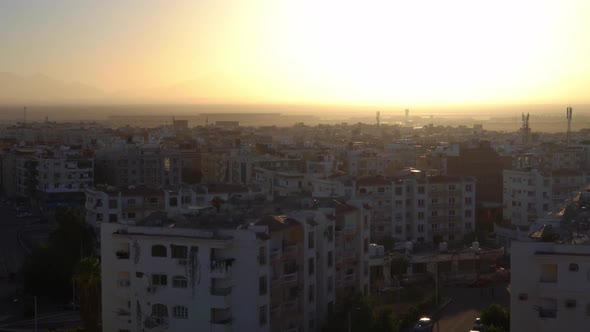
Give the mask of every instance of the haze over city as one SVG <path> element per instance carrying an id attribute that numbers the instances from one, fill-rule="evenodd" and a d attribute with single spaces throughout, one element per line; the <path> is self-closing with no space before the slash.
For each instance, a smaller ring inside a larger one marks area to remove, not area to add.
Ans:
<path id="1" fill-rule="evenodd" d="M 26 102 L 33 103 L 219 103 L 369 105 L 393 105 L 405 107 L 457 105 L 581 104 L 590 102 L 587 91 L 590 81 L 590 46 L 588 42 L 590 4 L 586 1 L 496 1 L 490 2 L 459 0 L 443 1 L 230 1 L 103 1 L 87 2 L 61 1 L 3 1 L 0 5 L 0 35 L 3 50 L 0 57 L 0 102 L 6 104 Z"/>
<path id="2" fill-rule="evenodd" d="M 441 332 L 588 332 L 590 324 L 590 101 L 590 1 L 586 0 L 116 0 L 0 0 L 0 332 Z"/>

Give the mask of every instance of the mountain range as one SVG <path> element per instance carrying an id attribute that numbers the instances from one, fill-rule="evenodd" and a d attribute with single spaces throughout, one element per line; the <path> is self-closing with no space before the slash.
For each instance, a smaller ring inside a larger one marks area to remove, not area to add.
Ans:
<path id="1" fill-rule="evenodd" d="M 22 76 L 7 72 L 0 72 L 0 104 L 27 103 L 136 103 L 164 102 L 195 103 L 205 102 L 209 103 L 222 102 L 245 102 L 252 101 L 249 97 L 254 92 L 251 87 L 246 86 L 222 74 L 210 74 L 197 79 L 179 82 L 175 84 L 147 89 L 129 90 L 114 92 L 106 92 L 96 87 L 78 82 L 66 82 L 52 78 L 43 74 L 38 74 L 27 76 Z"/>

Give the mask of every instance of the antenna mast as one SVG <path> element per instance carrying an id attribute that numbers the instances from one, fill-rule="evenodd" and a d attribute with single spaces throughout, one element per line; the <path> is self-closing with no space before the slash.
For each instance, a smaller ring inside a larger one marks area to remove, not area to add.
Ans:
<path id="1" fill-rule="evenodd" d="M 523 144 L 526 145 L 528 144 L 530 131 L 529 122 L 529 118 L 530 116 L 528 112 L 526 115 L 523 112 L 522 115 L 522 129 L 521 127 L 523 138 L 522 136 L 523 142 Z"/>
<path id="2" fill-rule="evenodd" d="M 25 106 L 23 110 L 23 124 L 26 124 L 27 120 L 27 107 Z"/>
<path id="3" fill-rule="evenodd" d="M 380 111 L 377 111 L 376 114 L 376 121 L 378 127 L 380 124 Z"/>
<path id="4" fill-rule="evenodd" d="M 570 145 L 571 135 L 571 130 L 572 112 L 573 110 L 571 106 L 570 106 L 566 108 L 567 130 L 566 141 L 568 146 Z"/>

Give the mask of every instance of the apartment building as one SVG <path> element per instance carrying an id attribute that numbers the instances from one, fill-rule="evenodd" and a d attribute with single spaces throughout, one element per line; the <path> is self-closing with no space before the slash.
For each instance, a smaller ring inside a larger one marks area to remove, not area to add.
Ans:
<path id="1" fill-rule="evenodd" d="M 392 185 L 393 205 L 392 203 L 393 218 L 391 222 L 392 237 L 398 241 L 410 241 L 420 243 L 461 242 L 464 235 L 472 232 L 475 228 L 475 199 L 476 181 L 474 177 L 464 176 L 427 176 L 416 170 L 411 176 L 396 179 Z"/>
<path id="2" fill-rule="evenodd" d="M 570 331 L 577 332 L 587 331 L 590 320 L 590 245 L 579 245 L 559 244 L 551 242 L 517 242 L 512 242 L 511 259 L 510 326 L 511 331 Z"/>
<path id="3" fill-rule="evenodd" d="M 321 213 L 299 212 L 296 218 L 291 215 L 270 215 L 262 217 L 255 225 L 268 227 L 269 234 L 271 267 L 270 292 L 270 299 L 271 331 L 319 331 L 327 315 L 328 307 L 333 307 L 335 301 L 334 274 L 334 266 L 331 258 L 334 252 L 334 239 L 328 237 L 333 231 L 333 221 L 329 221 Z M 324 238 L 329 240 L 325 243 L 321 242 Z"/>
<path id="4" fill-rule="evenodd" d="M 178 217 L 168 217 L 163 215 L 156 218 L 151 217 L 130 226 L 117 223 L 106 223 L 101 226 L 102 294 L 103 330 L 108 331 L 252 331 L 270 331 L 270 268 L 268 235 L 247 228 L 235 229 L 236 224 L 224 225 L 222 220 L 217 219 L 214 228 Z"/>
<path id="5" fill-rule="evenodd" d="M 169 186 L 179 185 L 182 180 L 182 166 L 180 152 L 175 150 L 165 150 L 155 145 L 140 145 L 129 144 L 106 149 L 97 150 L 95 158 L 96 162 L 96 173 L 97 183 L 106 184 L 118 187 L 126 187 L 130 185 Z"/>
<path id="6" fill-rule="evenodd" d="M 345 203 L 336 201 L 331 202 L 334 210 L 333 218 L 335 219 L 335 258 L 336 268 L 335 272 L 336 288 L 336 299 L 340 300 L 350 295 L 357 293 L 368 295 L 370 291 L 370 271 L 369 267 L 370 255 L 369 251 L 370 241 L 371 219 L 370 209 L 367 204 L 359 200 L 352 200 Z"/>
<path id="7" fill-rule="evenodd" d="M 527 225 L 536 220 L 545 216 L 551 211 L 558 210 L 562 208 L 565 201 L 573 196 L 574 193 L 590 182 L 590 177 L 580 170 L 558 170 L 545 172 L 535 169 L 524 169 L 520 170 L 504 170 L 503 175 L 503 218 L 515 225 Z"/>

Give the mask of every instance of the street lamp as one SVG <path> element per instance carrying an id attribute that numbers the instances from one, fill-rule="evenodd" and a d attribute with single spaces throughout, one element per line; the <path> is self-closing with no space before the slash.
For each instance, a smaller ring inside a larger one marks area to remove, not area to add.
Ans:
<path id="1" fill-rule="evenodd" d="M 351 317 L 352 311 L 353 309 L 350 309 L 349 308 L 348 315 L 348 332 L 351 332 Z M 356 309 L 355 307 L 354 310 L 360 310 L 360 307 L 357 307 Z"/>

